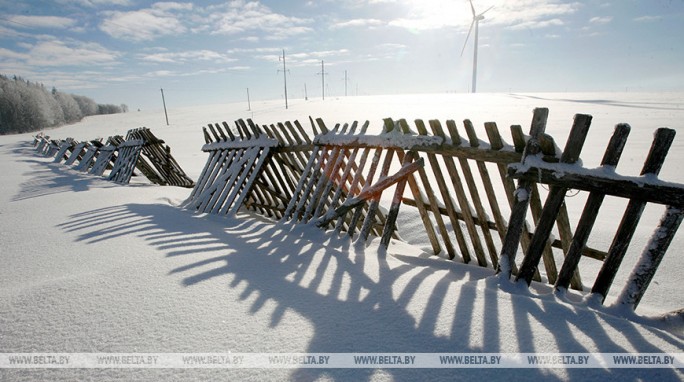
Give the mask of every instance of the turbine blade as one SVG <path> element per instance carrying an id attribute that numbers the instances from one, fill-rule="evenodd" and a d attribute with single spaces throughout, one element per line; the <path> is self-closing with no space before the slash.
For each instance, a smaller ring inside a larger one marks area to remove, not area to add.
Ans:
<path id="1" fill-rule="evenodd" d="M 493 8 L 494 8 L 494 5 L 492 5 L 479 15 L 482 16 L 487 12 Z"/>
<path id="2" fill-rule="evenodd" d="M 473 25 L 475 24 L 475 20 L 472 21 L 474 22 L 472 22 L 463 47 L 462 49 L 461 56 L 462 57 L 468 41 L 470 35 L 472 31 Z"/>
<path id="3" fill-rule="evenodd" d="M 472 12 L 473 18 L 477 17 L 476 16 L 476 12 L 473 5 L 472 0 L 468 0 L 470 1 L 470 4 Z"/>

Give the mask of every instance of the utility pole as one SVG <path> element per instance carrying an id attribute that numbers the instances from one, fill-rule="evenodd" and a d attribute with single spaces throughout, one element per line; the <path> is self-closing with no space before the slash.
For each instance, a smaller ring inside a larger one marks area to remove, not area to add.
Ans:
<path id="1" fill-rule="evenodd" d="M 247 88 L 247 95 L 248 107 L 248 111 L 251 111 L 251 104 L 250 99 L 249 88 Z"/>
<path id="2" fill-rule="evenodd" d="M 307 87 L 305 82 L 304 86 L 305 96 L 305 100 L 308 100 Z"/>
<path id="3" fill-rule="evenodd" d="M 347 95 L 347 87 L 348 81 L 347 70 L 345 70 L 345 75 L 344 79 L 345 83 L 345 98 Z"/>
<path id="4" fill-rule="evenodd" d="M 164 109 L 166 120 L 166 124 L 168 127 L 169 123 L 168 116 L 166 107 L 164 95 L 163 88 L 160 88 L 162 98 Z"/>
<path id="5" fill-rule="evenodd" d="M 322 97 L 324 101 L 325 99 L 325 75 L 328 73 L 325 73 L 324 66 L 324 62 L 325 61 L 321 60 L 321 72 L 317 74 L 320 74 L 322 79 Z"/>
<path id="6" fill-rule="evenodd" d="M 287 86 L 287 82 L 286 77 L 287 73 L 285 55 L 285 51 L 283 48 L 283 53 L 281 57 L 278 58 L 281 59 L 283 63 L 283 67 L 284 83 L 285 101 L 286 109 L 288 109 L 288 103 Z"/>

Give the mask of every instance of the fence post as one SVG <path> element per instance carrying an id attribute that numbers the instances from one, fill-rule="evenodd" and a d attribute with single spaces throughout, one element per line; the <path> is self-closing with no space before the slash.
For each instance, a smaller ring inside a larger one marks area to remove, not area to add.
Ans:
<path id="1" fill-rule="evenodd" d="M 499 265 L 497 269 L 497 273 L 503 273 L 503 277 L 508 280 L 510 278 L 522 232 L 525 224 L 527 211 L 530 200 L 531 186 L 532 182 L 521 178 L 518 182 L 518 186 L 514 194 L 515 200 L 511 210 L 511 217 L 501 250 L 499 258 Z M 526 145 L 522 160 L 523 161 L 529 156 L 538 154 L 541 149 L 537 139 L 540 134 L 544 132 L 549 113 L 548 108 L 538 108 L 534 110 L 530 138 Z"/>
<path id="2" fill-rule="evenodd" d="M 536 228 L 533 237 L 522 264 L 518 275 L 516 281 L 522 279 L 529 285 L 531 282 L 554 224 L 556 218 L 563 202 L 568 188 L 557 186 L 551 186 L 549 193 Z M 581 114 L 577 114 L 567 142 L 561 158 L 561 163 L 575 163 L 578 159 L 591 123 L 592 117 L 588 115 Z"/>

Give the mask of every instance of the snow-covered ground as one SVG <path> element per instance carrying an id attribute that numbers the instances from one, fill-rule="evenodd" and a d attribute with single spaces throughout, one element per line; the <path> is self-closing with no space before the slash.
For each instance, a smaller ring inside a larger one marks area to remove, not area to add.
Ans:
<path id="1" fill-rule="evenodd" d="M 0 310 L 0 353 L 58 352 L 63 353 L 185 353 L 208 352 L 259 353 L 412 353 L 466 352 L 509 353 L 681 353 L 684 349 L 684 322 L 648 318 L 684 306 L 680 277 L 684 266 L 682 233 L 678 233 L 636 316 L 624 317 L 620 311 L 557 300 L 548 287 L 539 285 L 531 290 L 501 290 L 490 270 L 428 256 L 415 246 L 393 242 L 386 256 L 379 256 L 375 242 L 365 249 L 309 226 L 275 223 L 247 213 L 233 218 L 196 215 L 177 206 L 189 195 L 190 189 L 156 186 L 138 178 L 126 187 L 75 171 L 34 153 L 31 135 L 0 136 Z M 471 119 L 479 129 L 486 121 L 496 121 L 503 132 L 511 123 L 528 127 L 535 106 L 551 109 L 547 130 L 562 148 L 575 112 L 595 116 L 582 158 L 585 167 L 597 167 L 615 123 L 630 122 L 633 130 L 617 173 L 638 175 L 656 127 L 668 126 L 681 132 L 684 127 L 684 94 L 585 94 L 502 94 L 373 96 L 291 102 L 287 111 L 282 101 L 252 102 L 251 112 L 242 104 L 170 109 L 168 127 L 162 110 L 92 117 L 80 123 L 46 132 L 53 137 L 83 140 L 119 134 L 144 125 L 171 146 L 173 155 L 190 177 L 196 180 L 206 162 L 201 127 L 205 124 L 252 117 L 259 125 L 318 116 L 330 124 L 369 120 L 377 133 L 384 118 Z M 188 369 L 55 369 L 0 369 L 0 380 L 216 380 L 447 380 L 483 378 L 498 380 L 541 378 L 583 380 L 682 380 L 682 372 L 670 369 L 299 369 L 192 370 Z M 663 209 L 649 208 L 611 294 L 617 294 Z M 677 137 L 659 178 L 683 184 L 684 139 Z M 600 219 L 596 227 L 615 225 L 622 213 L 616 201 Z M 611 237 L 595 238 L 595 245 L 607 250 Z M 596 267 L 588 259 L 580 267 Z"/>

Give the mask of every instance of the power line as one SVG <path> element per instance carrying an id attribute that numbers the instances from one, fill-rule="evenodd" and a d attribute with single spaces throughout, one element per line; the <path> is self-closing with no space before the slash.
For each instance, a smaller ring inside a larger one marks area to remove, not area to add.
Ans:
<path id="1" fill-rule="evenodd" d="M 287 110 L 288 108 L 288 104 L 287 85 L 287 81 L 286 79 L 287 73 L 285 55 L 285 51 L 283 48 L 283 52 L 282 56 L 279 56 L 279 60 L 282 60 L 283 64 L 283 71 L 282 69 L 284 80 L 285 104 Z M 280 72 L 280 70 L 277 71 Z"/>
<path id="2" fill-rule="evenodd" d="M 317 73 L 317 75 L 321 75 L 322 83 L 322 99 L 325 100 L 325 75 L 329 74 L 325 72 L 324 67 L 324 62 L 325 61 L 321 60 L 321 72 L 319 73 Z"/>

